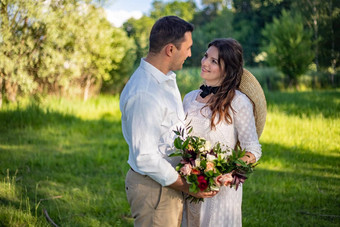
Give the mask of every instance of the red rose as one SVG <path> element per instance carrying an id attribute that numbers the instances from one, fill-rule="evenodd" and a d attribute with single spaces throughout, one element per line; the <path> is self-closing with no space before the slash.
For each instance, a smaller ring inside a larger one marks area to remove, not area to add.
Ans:
<path id="1" fill-rule="evenodd" d="M 199 175 L 197 179 L 199 183 L 198 186 L 201 191 L 204 191 L 208 186 L 208 184 L 203 175 Z"/>

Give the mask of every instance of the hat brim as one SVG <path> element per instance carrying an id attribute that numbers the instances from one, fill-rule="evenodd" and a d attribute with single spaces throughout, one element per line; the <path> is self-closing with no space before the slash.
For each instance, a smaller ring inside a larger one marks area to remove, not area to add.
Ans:
<path id="1" fill-rule="evenodd" d="M 244 69 L 244 70 L 239 87 L 239 90 L 246 95 L 253 102 L 254 108 L 254 113 L 255 119 L 256 129 L 258 136 L 259 139 L 263 131 L 265 124 L 267 112 L 267 105 L 265 96 L 262 88 L 260 84 L 254 76 L 248 70 Z"/>

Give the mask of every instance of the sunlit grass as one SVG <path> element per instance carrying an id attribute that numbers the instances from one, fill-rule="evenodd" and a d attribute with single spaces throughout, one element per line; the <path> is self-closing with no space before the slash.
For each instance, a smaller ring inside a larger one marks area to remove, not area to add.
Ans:
<path id="1" fill-rule="evenodd" d="M 243 209 L 244 217 L 244 224 L 248 226 L 282 226 L 337 226 L 339 222 L 339 210 L 340 172 L 339 168 L 340 160 L 340 137 L 339 92 L 327 93 L 329 92 L 309 92 L 305 93 L 267 93 L 268 107 L 268 114 L 265 129 L 260 141 L 263 146 L 263 155 L 255 173 L 245 185 Z M 318 96 L 320 100 L 315 100 L 313 96 Z"/>
<path id="2" fill-rule="evenodd" d="M 0 113 L 0 226 L 51 226 L 46 220 L 43 211 L 47 211 L 50 217 L 60 226 L 133 226 L 124 189 L 125 175 L 129 167 L 127 163 L 128 149 L 121 132 L 118 97 L 102 96 L 84 102 L 74 99 L 47 97 L 39 103 L 23 101 L 19 104 L 6 104 Z M 339 169 L 340 157 L 340 91 L 315 91 L 313 92 L 299 92 L 267 93 L 268 113 L 266 125 L 260 140 L 263 150 L 263 155 L 255 172 L 244 185 L 243 211 L 243 226 L 338 226 L 340 223 L 339 212 L 340 173 Z"/>
<path id="3" fill-rule="evenodd" d="M 38 227 L 43 223 L 48 225 L 42 212 L 46 209 L 53 220 L 63 226 L 130 226 L 129 212 L 124 189 L 125 174 L 128 170 L 127 159 L 127 147 L 122 136 L 120 126 L 120 115 L 117 97 L 101 97 L 92 99 L 85 103 L 79 100 L 61 99 L 49 97 L 38 104 L 34 103 L 24 103 L 20 106 L 13 105 L 5 106 L 0 115 L 1 122 L 6 122 L 0 126 L 0 150 L 1 154 L 0 167 L 0 175 L 6 178 L 16 175 L 18 179 L 10 190 L 6 187 L 4 191 L 17 195 L 10 199 L 9 195 L 1 194 L 0 201 L 6 201 L 7 205 L 0 207 L 0 213 L 7 214 L 0 220 L 0 224 L 12 226 L 21 225 L 23 217 L 19 212 L 12 212 L 14 206 L 20 212 L 20 204 L 27 200 L 31 208 L 24 214 L 33 218 L 26 222 Z"/>

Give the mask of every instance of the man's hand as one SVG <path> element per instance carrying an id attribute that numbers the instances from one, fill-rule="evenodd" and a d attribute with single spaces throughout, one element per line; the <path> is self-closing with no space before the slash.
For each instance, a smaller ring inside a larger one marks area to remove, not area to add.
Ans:
<path id="1" fill-rule="evenodd" d="M 181 191 L 193 196 L 197 198 L 210 198 L 214 196 L 218 193 L 218 191 L 214 191 L 204 192 L 200 191 L 196 193 L 193 193 L 189 192 L 189 185 L 184 178 L 183 178 L 179 175 L 178 174 L 178 179 L 172 184 L 168 186 L 174 189 Z"/>

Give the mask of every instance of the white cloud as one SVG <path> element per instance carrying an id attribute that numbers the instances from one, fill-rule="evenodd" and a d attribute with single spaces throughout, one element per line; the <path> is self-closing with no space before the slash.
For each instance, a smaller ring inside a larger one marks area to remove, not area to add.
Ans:
<path id="1" fill-rule="evenodd" d="M 107 18 L 115 27 L 119 27 L 126 21 L 130 18 L 132 17 L 136 19 L 138 19 L 142 17 L 143 13 L 140 11 L 135 11 L 115 10 L 105 9 L 107 17 Z"/>

